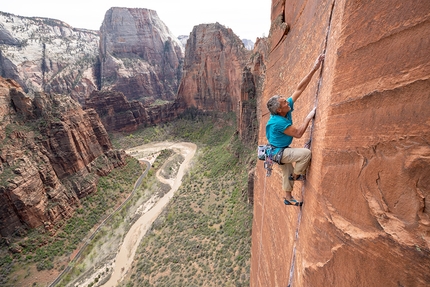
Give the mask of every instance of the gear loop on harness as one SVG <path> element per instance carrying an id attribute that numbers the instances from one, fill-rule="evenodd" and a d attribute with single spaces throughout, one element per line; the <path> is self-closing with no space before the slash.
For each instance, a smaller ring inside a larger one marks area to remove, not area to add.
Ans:
<path id="1" fill-rule="evenodd" d="M 281 162 L 283 154 L 284 149 L 289 147 L 284 147 L 282 148 L 276 147 L 270 144 L 265 144 L 267 145 L 259 145 L 258 148 L 258 157 L 260 160 L 264 160 L 264 167 L 266 170 L 266 177 L 270 177 L 273 168 L 273 164 L 274 162 L 280 165 L 284 164 Z"/>

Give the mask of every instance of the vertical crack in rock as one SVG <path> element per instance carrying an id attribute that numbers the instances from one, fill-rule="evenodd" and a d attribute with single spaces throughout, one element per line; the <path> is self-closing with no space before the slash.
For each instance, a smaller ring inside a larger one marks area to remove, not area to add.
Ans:
<path id="1" fill-rule="evenodd" d="M 358 152 L 357 154 L 363 158 L 363 161 L 357 177 L 359 178 L 361 175 L 364 169 L 368 164 L 368 159 L 360 154 Z"/>
<path id="2" fill-rule="evenodd" d="M 302 209 L 300 209 L 298 216 L 297 222 L 297 226 L 295 234 L 295 236 L 292 253 L 292 258 L 290 270 L 289 275 L 289 281 L 288 286 L 292 287 L 292 282 L 293 282 L 295 266 L 296 258 L 297 243 L 299 239 L 299 234 L 301 219 L 302 213 Z"/>
<path id="3" fill-rule="evenodd" d="M 381 183 L 381 171 L 379 171 L 377 175 L 378 175 L 376 180 L 375 180 L 377 188 L 379 193 L 380 199 L 380 204 L 382 207 L 384 212 L 390 212 L 389 208 L 384 197 L 384 195 L 381 186 L 380 181 Z"/>
<path id="4" fill-rule="evenodd" d="M 421 212 L 424 213 L 426 212 L 426 198 L 423 191 L 420 189 L 418 183 L 421 180 L 419 180 L 416 185 L 415 188 L 416 186 L 417 193 L 419 198 L 421 198 Z"/>

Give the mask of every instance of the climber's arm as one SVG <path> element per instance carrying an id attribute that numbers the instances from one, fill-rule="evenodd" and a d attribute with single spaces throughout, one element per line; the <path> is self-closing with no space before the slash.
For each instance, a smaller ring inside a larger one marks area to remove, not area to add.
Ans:
<path id="1" fill-rule="evenodd" d="M 291 136 L 295 138 L 301 138 L 315 114 L 316 108 L 314 108 L 307 116 L 302 124 L 297 127 L 297 126 L 292 125 L 285 129 L 284 132 L 287 135 Z"/>
<path id="2" fill-rule="evenodd" d="M 291 97 L 294 102 L 298 99 L 307 86 L 311 80 L 314 74 L 319 68 L 320 67 L 322 62 L 324 59 L 324 54 L 320 54 L 313 66 L 311 71 L 302 79 L 295 91 L 292 95 Z"/>

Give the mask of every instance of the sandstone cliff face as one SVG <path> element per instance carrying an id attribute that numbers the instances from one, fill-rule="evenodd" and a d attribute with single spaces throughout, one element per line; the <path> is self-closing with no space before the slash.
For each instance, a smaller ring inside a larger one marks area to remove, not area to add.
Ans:
<path id="1" fill-rule="evenodd" d="M 92 108 L 97 111 L 103 124 L 108 131 L 131 131 L 136 130 L 138 126 L 148 122 L 148 115 L 146 110 L 141 102 L 135 101 L 129 102 L 122 93 L 113 91 L 94 91 L 86 102 L 85 106 L 88 108 Z"/>
<path id="2" fill-rule="evenodd" d="M 254 146 L 257 142 L 257 138 L 259 125 L 259 116 L 257 107 L 260 106 L 264 84 L 266 68 L 266 64 L 268 53 L 268 43 L 267 38 L 257 38 L 257 42 L 255 43 L 253 52 L 248 61 L 246 66 L 243 70 L 242 76 L 241 91 L 239 103 L 239 107 L 237 113 L 238 132 L 240 137 L 243 142 L 248 143 Z"/>
<path id="3" fill-rule="evenodd" d="M 42 225 L 49 229 L 52 225 L 63 219 L 71 216 L 74 210 L 79 203 L 79 198 L 95 191 L 98 176 L 105 175 L 110 172 L 113 168 L 124 164 L 125 153 L 112 150 L 109 138 L 95 111 L 91 109 L 84 112 L 78 103 L 66 96 L 50 96 L 43 93 L 36 93 L 34 98 L 30 98 L 15 81 L 0 79 L 0 138 L 1 142 L 0 157 L 0 235 L 9 236 L 23 228 L 33 228 Z"/>
<path id="4" fill-rule="evenodd" d="M 231 111 L 237 111 L 241 93 L 242 72 L 246 63 L 249 51 L 247 51 L 241 41 L 232 31 L 217 23 L 213 24 L 203 24 L 195 26 L 187 43 L 184 62 L 184 74 L 182 78 L 178 92 L 178 101 L 182 107 L 195 107 L 201 110 L 226 112 Z"/>
<path id="5" fill-rule="evenodd" d="M 100 52 L 102 88 L 122 92 L 130 100 L 139 100 L 143 102 L 152 102 L 158 99 L 174 101 L 182 72 L 183 53 L 181 44 L 158 17 L 156 11 L 145 9 L 112 8 L 106 12 L 105 18 L 101 27 Z"/>
<path id="6" fill-rule="evenodd" d="M 237 114 L 237 130 L 242 143 L 251 147 L 255 147 L 258 140 L 259 121 L 261 112 L 257 107 L 261 106 L 262 93 L 264 88 L 264 84 L 266 69 L 266 64 L 268 53 L 268 43 L 267 38 L 257 38 L 252 54 L 249 59 L 246 66 L 243 70 L 242 76 L 241 91 Z M 247 192 L 249 204 L 253 204 L 254 200 L 255 161 L 251 161 L 249 164 L 248 171 L 248 190 Z"/>
<path id="7" fill-rule="evenodd" d="M 120 132 L 129 132 L 137 130 L 139 127 L 146 126 L 168 121 L 174 119 L 177 115 L 176 108 L 173 107 L 173 104 L 153 105 L 144 106 L 140 101 L 128 101 L 124 95 L 120 92 L 110 91 L 94 91 L 87 100 L 85 106 L 88 108 L 94 109 L 100 117 L 103 124 L 107 131 Z"/>
<path id="8" fill-rule="evenodd" d="M 264 93 L 260 109 L 266 113 L 265 103 L 272 94 L 290 95 L 321 52 L 327 51 L 321 77 L 318 72 L 295 106 L 294 121 L 300 123 L 313 106 L 318 105 L 312 136 L 312 163 L 305 184 L 296 183 L 293 195 L 305 202 L 301 209 L 283 205 L 281 182 L 281 172 L 276 165 L 271 177 L 266 178 L 262 162 L 257 165 L 254 200 L 254 216 L 252 240 L 251 286 L 376 286 L 428 286 L 430 282 L 430 212 L 429 208 L 430 188 L 430 99 L 429 6 L 427 1 L 392 1 L 388 2 L 356 1 L 272 1 L 272 27 Z M 261 117 L 259 143 L 266 143 L 265 127 L 268 117 Z M 301 147 L 310 136 L 309 129 L 302 139 L 293 141 L 293 146 Z M 282 31 L 289 24 L 289 31 L 285 36 Z"/>
<path id="9" fill-rule="evenodd" d="M 66 94 L 81 102 L 97 87 L 94 73 L 98 55 L 99 37 L 96 31 L 72 28 L 67 24 L 58 20 L 43 18 L 31 18 L 16 16 L 11 14 L 0 12 L 0 76 L 13 79 L 21 85 L 25 92 L 43 92 Z"/>

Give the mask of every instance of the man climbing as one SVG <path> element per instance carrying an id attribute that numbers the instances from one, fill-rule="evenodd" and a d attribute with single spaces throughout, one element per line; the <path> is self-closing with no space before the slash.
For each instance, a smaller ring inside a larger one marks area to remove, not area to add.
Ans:
<path id="1" fill-rule="evenodd" d="M 306 117 L 302 124 L 298 125 L 293 124 L 292 115 L 294 108 L 294 104 L 308 85 L 314 74 L 320 67 L 324 58 L 324 54 L 321 54 L 317 59 L 311 70 L 301 81 L 293 94 L 287 99 L 278 95 L 272 96 L 267 103 L 267 107 L 271 115 L 269 120 L 266 125 L 266 136 L 270 145 L 276 148 L 274 153 L 283 153 L 280 162 L 283 178 L 282 187 L 286 194 L 284 201 L 285 205 L 290 205 L 301 206 L 303 202 L 299 202 L 293 198 L 292 193 L 294 181 L 301 181 L 305 180 L 305 174 L 311 158 L 311 150 L 304 148 L 289 148 L 293 138 L 301 138 L 315 114 L 316 108 L 314 108 Z M 294 161 L 295 166 L 291 165 Z"/>

